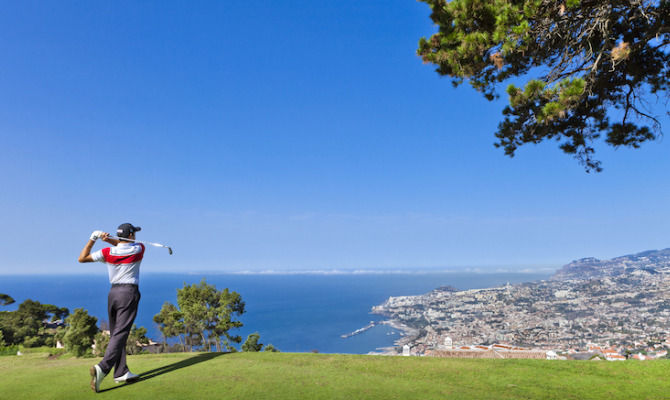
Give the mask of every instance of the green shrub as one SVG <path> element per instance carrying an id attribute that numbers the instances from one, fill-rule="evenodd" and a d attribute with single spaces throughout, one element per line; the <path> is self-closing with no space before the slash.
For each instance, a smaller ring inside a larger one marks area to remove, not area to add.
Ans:
<path id="1" fill-rule="evenodd" d="M 139 344 L 148 344 L 150 340 L 146 337 L 147 329 L 143 327 L 138 327 L 133 323 L 126 345 L 126 353 L 131 355 L 136 354 L 140 354 L 144 348 Z"/>
<path id="2" fill-rule="evenodd" d="M 45 344 L 43 338 L 38 336 L 34 336 L 30 337 L 26 337 L 23 342 L 22 345 L 27 348 L 31 348 L 43 346 Z"/>
<path id="3" fill-rule="evenodd" d="M 13 345 L 9 346 L 0 346 L 0 356 L 3 356 L 16 355 L 19 350 L 19 346 L 17 345 Z"/>
<path id="4" fill-rule="evenodd" d="M 109 335 L 101 331 L 95 335 L 94 340 L 95 347 L 93 351 L 94 356 L 103 357 L 106 351 L 106 349 L 109 343 L 110 337 Z"/>
<path id="5" fill-rule="evenodd" d="M 263 344 L 258 342 L 260 338 L 260 333 L 256 332 L 249 335 L 245 341 L 242 346 L 242 352 L 258 352 L 262 350 Z"/>
<path id="6" fill-rule="evenodd" d="M 268 352 L 280 352 L 280 350 L 276 348 L 271 344 L 267 344 L 263 350 L 263 351 Z"/>
<path id="7" fill-rule="evenodd" d="M 65 354 L 66 352 L 67 351 L 63 348 L 51 348 L 49 352 L 49 355 L 59 356 Z"/>

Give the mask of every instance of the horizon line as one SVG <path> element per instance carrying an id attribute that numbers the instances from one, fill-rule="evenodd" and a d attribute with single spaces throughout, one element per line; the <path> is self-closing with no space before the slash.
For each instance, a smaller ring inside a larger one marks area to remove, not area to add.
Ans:
<path id="1" fill-rule="evenodd" d="M 237 270 L 208 270 L 186 271 L 143 271 L 141 275 L 200 275 L 204 274 L 219 275 L 320 275 L 326 276 L 331 275 L 416 275 L 439 274 L 457 274 L 461 273 L 486 275 L 491 274 L 547 274 L 556 272 L 560 267 L 547 267 L 515 269 L 511 268 L 491 268 L 468 267 L 459 269 L 451 268 L 393 269 L 298 269 L 292 270 L 270 269 L 255 270 L 251 269 Z M 0 272 L 0 276 L 34 276 L 38 275 L 49 276 L 96 275 L 107 275 L 107 271 L 74 271 L 57 273 L 49 271 L 45 272 L 24 272 L 20 273 Z"/>

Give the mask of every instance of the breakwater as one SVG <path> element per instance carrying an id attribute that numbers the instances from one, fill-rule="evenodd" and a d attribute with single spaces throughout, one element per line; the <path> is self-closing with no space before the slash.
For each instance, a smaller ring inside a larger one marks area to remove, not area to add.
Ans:
<path id="1" fill-rule="evenodd" d="M 369 324 L 350 333 L 341 335 L 341 338 L 345 338 L 344 339 L 363 333 L 377 325 L 378 322 L 372 321 L 371 320 Z"/>

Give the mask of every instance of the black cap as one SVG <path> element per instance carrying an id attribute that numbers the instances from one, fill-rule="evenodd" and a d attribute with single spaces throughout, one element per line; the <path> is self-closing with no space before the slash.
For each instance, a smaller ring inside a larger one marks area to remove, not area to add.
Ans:
<path id="1" fill-rule="evenodd" d="M 132 234 L 136 232 L 141 231 L 141 227 L 137 226 L 133 226 L 132 224 L 128 223 L 124 223 L 120 225 L 119 226 L 117 230 L 117 235 L 118 237 L 127 238 Z"/>

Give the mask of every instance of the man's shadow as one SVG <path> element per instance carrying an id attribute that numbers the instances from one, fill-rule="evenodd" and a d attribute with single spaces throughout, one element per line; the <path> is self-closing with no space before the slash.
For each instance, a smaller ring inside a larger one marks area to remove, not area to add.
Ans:
<path id="1" fill-rule="evenodd" d="M 211 360 L 212 359 L 228 353 L 217 352 L 219 353 L 204 353 L 164 366 L 140 373 L 139 378 L 131 382 L 127 382 L 126 384 L 113 387 L 102 390 L 99 392 L 104 392 L 120 388 L 125 386 L 143 381 L 180 369 L 194 365 L 202 362 Z"/>

